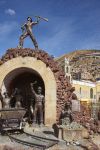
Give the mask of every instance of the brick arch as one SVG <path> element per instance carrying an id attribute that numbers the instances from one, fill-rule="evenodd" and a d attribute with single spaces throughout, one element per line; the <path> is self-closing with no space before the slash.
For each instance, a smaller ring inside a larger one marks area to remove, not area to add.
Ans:
<path id="1" fill-rule="evenodd" d="M 47 76 L 46 72 L 45 74 L 45 69 L 49 70 L 47 71 L 51 70 L 53 76 L 55 81 L 55 85 L 56 89 L 53 89 L 51 88 L 52 96 L 54 93 L 53 99 L 56 99 L 56 105 L 54 102 L 55 107 L 55 111 L 56 117 L 55 116 L 57 123 L 59 120 L 59 119 L 61 112 L 64 107 L 65 104 L 67 100 L 71 100 L 72 99 L 72 95 L 74 90 L 70 83 L 68 78 L 67 76 L 65 77 L 64 73 L 60 67 L 59 69 L 57 62 L 54 61 L 53 57 L 52 57 L 47 53 L 44 51 L 39 49 L 37 50 L 30 49 L 28 48 L 20 49 L 16 48 L 12 48 L 7 50 L 5 55 L 0 59 L 0 67 L 1 69 L 2 65 L 5 65 L 4 69 L 6 71 L 7 68 L 9 68 L 9 65 L 6 65 L 8 61 L 14 61 L 15 58 L 20 58 L 24 61 L 22 61 L 22 65 L 29 65 L 29 63 L 28 61 L 31 59 L 33 59 L 33 63 L 31 64 L 34 64 L 35 60 L 42 63 L 43 64 L 44 62 L 44 67 L 41 68 L 40 66 L 38 67 L 44 75 L 45 76 Z M 48 82 L 49 83 L 45 82 L 46 85 L 50 85 L 48 83 L 52 84 L 51 83 L 52 80 L 51 75 L 49 79 L 48 78 Z M 52 107 L 51 110 L 47 113 L 49 113 L 49 115 L 53 117 L 55 115 L 51 115 L 54 113 L 50 113 L 52 112 Z M 29 60 L 25 61 L 26 59 L 24 58 L 29 58 L 27 59 Z M 51 87 L 48 86 L 49 87 L 45 90 L 47 90 Z M 2 74 L 2 71 L 0 71 L 0 74 Z M 51 103 L 49 103 L 49 104 L 51 108 Z M 49 118 L 48 121 L 49 123 Z M 56 92 L 56 96 L 55 94 Z"/>
<path id="2" fill-rule="evenodd" d="M 1 73 L 0 80 L 0 87 L 1 87 L 5 77 L 12 71 L 19 68 L 23 67 L 32 69 L 39 73 L 39 74 L 42 78 L 44 82 L 45 86 L 45 116 L 45 120 L 44 120 L 46 125 L 51 125 L 56 122 L 56 83 L 55 78 L 53 74 L 53 73 L 49 67 L 46 67 L 45 63 L 44 63 L 40 60 L 35 59 L 37 58 L 29 57 L 16 57 L 18 58 L 14 58 L 6 62 L 1 66 L 0 67 L 0 75 Z"/>

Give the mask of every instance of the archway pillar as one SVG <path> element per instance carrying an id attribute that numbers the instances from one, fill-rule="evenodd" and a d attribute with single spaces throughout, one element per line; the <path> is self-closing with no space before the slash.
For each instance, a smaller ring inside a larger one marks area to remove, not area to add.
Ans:
<path id="1" fill-rule="evenodd" d="M 45 103 L 45 124 L 47 125 L 52 124 L 56 122 L 56 116 L 53 114 L 56 114 L 56 105 L 55 101 L 56 97 L 54 91 L 56 90 L 52 87 L 47 89 L 46 88 L 45 93 L 48 93 L 46 94 L 45 95 L 45 100 L 46 98 Z"/>

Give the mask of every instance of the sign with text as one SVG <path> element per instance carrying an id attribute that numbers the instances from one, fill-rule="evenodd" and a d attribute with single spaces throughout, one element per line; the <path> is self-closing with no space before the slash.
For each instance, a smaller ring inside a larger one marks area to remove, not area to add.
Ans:
<path id="1" fill-rule="evenodd" d="M 80 101 L 76 100 L 72 100 L 72 110 L 73 112 L 76 111 L 80 112 Z"/>

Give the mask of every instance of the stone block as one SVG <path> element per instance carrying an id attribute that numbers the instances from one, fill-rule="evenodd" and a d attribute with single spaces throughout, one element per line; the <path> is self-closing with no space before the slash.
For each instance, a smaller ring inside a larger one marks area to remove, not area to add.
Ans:
<path id="1" fill-rule="evenodd" d="M 83 127 L 79 129 L 69 129 L 65 127 L 61 126 L 58 126 L 59 132 L 58 136 L 60 140 L 61 139 L 62 139 L 68 142 L 76 141 L 84 138 L 89 138 L 89 135 L 87 130 Z"/>

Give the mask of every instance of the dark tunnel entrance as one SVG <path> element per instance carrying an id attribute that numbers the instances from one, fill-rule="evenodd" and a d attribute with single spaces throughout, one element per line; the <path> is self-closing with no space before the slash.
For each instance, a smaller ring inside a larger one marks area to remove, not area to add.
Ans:
<path id="1" fill-rule="evenodd" d="M 42 94 L 45 95 L 45 88 L 43 80 L 41 76 L 34 70 L 27 68 L 20 68 L 16 69 L 11 72 L 5 77 L 4 82 L 5 88 L 6 88 L 9 95 L 10 97 L 14 91 L 15 88 L 18 88 L 23 98 L 23 100 L 22 107 L 27 108 L 25 109 L 29 110 L 31 98 L 32 96 L 31 88 L 30 87 L 30 83 L 36 81 L 38 82 L 35 85 L 34 83 L 34 87 L 35 91 L 37 91 L 37 87 L 40 86 L 42 87 Z"/>

